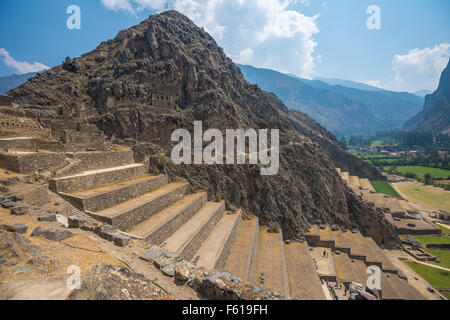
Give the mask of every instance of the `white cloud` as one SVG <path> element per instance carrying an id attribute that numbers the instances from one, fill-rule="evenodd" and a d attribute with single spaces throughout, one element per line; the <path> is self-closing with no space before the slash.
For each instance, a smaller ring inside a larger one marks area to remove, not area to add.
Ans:
<path id="1" fill-rule="evenodd" d="M 405 55 L 395 55 L 392 62 L 393 76 L 391 87 L 396 90 L 405 90 L 411 92 L 415 92 L 424 89 L 432 91 L 436 90 L 442 72 L 449 60 L 450 54 L 450 44 L 443 43 L 432 48 L 418 49 L 418 48 L 411 50 Z"/>
<path id="2" fill-rule="evenodd" d="M 396 91 L 404 91 L 413 93 L 418 91 L 425 90 L 433 92 L 437 89 L 442 72 L 449 62 L 450 54 L 450 44 L 443 43 L 430 48 L 421 49 L 417 48 L 410 50 L 404 55 L 398 54 L 393 57 L 392 64 L 392 72 L 389 79 L 384 83 L 378 80 L 373 80 L 363 81 L 364 83 L 384 89 Z"/>
<path id="3" fill-rule="evenodd" d="M 101 0 L 102 4 L 109 10 L 112 10 L 117 11 L 122 10 L 127 11 L 135 15 L 135 11 L 132 5 L 129 0 Z"/>
<path id="4" fill-rule="evenodd" d="M 49 67 L 43 64 L 38 62 L 34 62 L 33 64 L 26 62 L 21 62 L 17 61 L 12 57 L 11 57 L 9 53 L 6 49 L 2 48 L 0 48 L 0 57 L 2 57 L 6 66 L 13 68 L 18 72 L 22 74 L 33 72 L 38 72 L 49 69 Z"/>
<path id="5" fill-rule="evenodd" d="M 367 81 L 363 81 L 363 83 L 364 83 L 371 86 L 379 88 L 384 89 L 384 88 L 379 80 L 369 80 Z"/>
<path id="6" fill-rule="evenodd" d="M 314 37 L 319 31 L 316 21 L 317 16 L 309 17 L 290 9 L 291 5 L 295 4 L 298 0 L 121 0 L 102 0 L 103 4 L 109 9 L 133 12 L 146 9 L 155 10 L 174 9 L 186 15 L 198 25 L 205 28 L 216 40 L 229 56 L 236 62 L 252 64 L 257 67 L 268 68 L 283 72 L 293 73 L 301 77 L 310 78 L 318 61 L 318 57 L 314 56 L 314 51 L 317 44 Z M 302 3 L 307 4 L 307 0 L 301 0 Z M 136 11 L 132 4 L 136 5 Z"/>
<path id="7" fill-rule="evenodd" d="M 253 57 L 254 53 L 252 49 L 248 48 L 244 50 L 243 50 L 239 53 L 239 57 L 237 61 L 235 61 L 242 64 L 246 64 L 250 62 Z"/>

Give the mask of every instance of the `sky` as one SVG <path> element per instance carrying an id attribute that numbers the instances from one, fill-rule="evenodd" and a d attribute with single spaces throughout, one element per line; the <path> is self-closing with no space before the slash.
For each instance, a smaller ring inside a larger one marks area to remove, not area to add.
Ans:
<path id="1" fill-rule="evenodd" d="M 357 81 L 392 90 L 414 92 L 424 89 L 434 91 L 437 87 L 440 75 L 450 56 L 450 1 L 444 0 L 231 0 L 0 0 L 0 76 L 40 71 L 60 64 L 67 57 L 77 57 L 92 50 L 102 41 L 112 38 L 121 30 L 137 24 L 152 14 L 169 9 L 175 9 L 185 14 L 197 24 L 209 32 L 234 62 L 272 69 L 306 78 L 326 77 Z M 74 11 L 67 12 L 68 6 L 76 5 L 80 10 L 80 28 L 68 29 L 67 22 L 78 21 L 72 19 Z"/>

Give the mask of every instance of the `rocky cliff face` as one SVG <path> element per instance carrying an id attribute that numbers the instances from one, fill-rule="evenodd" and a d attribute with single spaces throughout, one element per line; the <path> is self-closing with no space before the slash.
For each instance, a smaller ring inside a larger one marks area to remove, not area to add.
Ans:
<path id="1" fill-rule="evenodd" d="M 450 60 L 441 76 L 438 88 L 433 94 L 426 96 L 423 110 L 413 118 L 405 124 L 405 128 L 413 130 L 438 132 L 446 134 L 450 134 Z"/>
<path id="2" fill-rule="evenodd" d="M 335 165 L 326 152 L 316 141 L 340 154 L 344 154 L 330 133 L 305 116 L 290 112 L 278 98 L 245 81 L 241 72 L 207 33 L 178 12 L 168 11 L 153 16 L 134 27 L 121 31 L 114 39 L 101 43 L 97 49 L 76 59 L 67 59 L 63 64 L 37 76 L 8 94 L 21 106 L 39 105 L 39 115 L 35 115 L 43 124 L 47 123 L 43 117 L 95 124 L 112 140 L 130 143 L 138 141 L 137 154 L 156 154 L 163 151 L 170 156 L 172 132 L 179 127 L 192 130 L 194 120 L 202 120 L 204 128 L 230 129 L 245 128 L 280 129 L 280 172 L 274 176 L 261 176 L 259 167 L 252 165 L 217 166 L 197 165 L 163 166 L 172 178 L 180 177 L 188 179 L 195 188 L 207 189 L 211 199 L 226 199 L 228 206 L 236 206 L 258 215 L 263 223 L 275 221 L 281 225 L 287 237 L 293 237 L 306 230 L 310 223 L 335 223 L 347 226 L 357 226 L 355 215 L 371 209 L 349 210 L 348 191 L 335 171 Z"/>

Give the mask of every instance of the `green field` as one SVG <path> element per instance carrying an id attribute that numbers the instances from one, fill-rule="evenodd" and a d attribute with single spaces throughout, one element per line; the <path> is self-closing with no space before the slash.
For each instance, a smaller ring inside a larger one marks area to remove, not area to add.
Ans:
<path id="1" fill-rule="evenodd" d="M 420 166 L 397 166 L 396 170 L 402 174 L 411 173 L 415 173 L 418 177 L 423 179 L 425 174 L 429 173 L 432 177 L 437 178 L 448 178 L 450 175 L 450 170 L 435 168 Z M 392 168 L 388 166 L 383 168 L 385 169 L 383 170 L 388 170 Z"/>
<path id="2" fill-rule="evenodd" d="M 448 268 L 450 268 L 450 251 L 448 250 L 433 250 L 426 248 L 427 243 L 428 244 L 435 243 L 450 243 L 450 237 L 446 236 L 439 237 L 437 236 L 414 236 L 414 238 L 418 240 L 421 244 L 424 250 L 429 253 L 435 256 L 441 263 L 436 265 Z"/>
<path id="3" fill-rule="evenodd" d="M 450 235 L 450 229 L 441 225 L 438 225 L 444 234 L 446 234 Z"/>
<path id="4" fill-rule="evenodd" d="M 400 197 L 400 196 L 395 189 L 393 189 L 391 185 L 386 181 L 370 181 L 376 192 L 387 195 L 398 197 Z"/>
<path id="5" fill-rule="evenodd" d="M 419 275 L 423 278 L 432 286 L 437 289 L 441 288 L 446 289 L 450 288 L 450 272 L 430 267 L 411 261 L 407 261 L 408 266 L 412 269 Z"/>

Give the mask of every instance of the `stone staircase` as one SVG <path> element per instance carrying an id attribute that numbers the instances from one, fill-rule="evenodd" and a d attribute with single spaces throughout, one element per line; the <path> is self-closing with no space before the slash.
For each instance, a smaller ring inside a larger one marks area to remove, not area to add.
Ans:
<path id="1" fill-rule="evenodd" d="M 254 283 L 261 287 L 278 291 L 287 296 L 291 295 L 305 299 L 326 299 L 322 285 L 306 243 L 295 243 L 285 244 L 281 233 L 269 233 L 268 228 L 260 225 L 257 217 L 243 219 L 241 209 L 234 212 L 227 211 L 224 202 L 208 202 L 207 192 L 202 191 L 190 193 L 189 183 L 182 181 L 170 182 L 166 175 L 148 175 L 148 168 L 145 164 L 135 163 L 131 152 L 116 152 L 74 153 L 69 156 L 74 160 L 67 168 L 58 171 L 58 175 L 50 181 L 50 189 L 58 194 L 75 207 L 95 219 L 119 229 L 133 238 L 147 242 L 149 246 L 157 246 L 166 252 L 174 254 L 207 270 L 222 270 L 230 272 L 241 279 Z M 328 228 L 329 239 L 322 241 L 332 248 L 331 232 Z"/>
<path id="2" fill-rule="evenodd" d="M 241 210 L 227 211 L 224 202 L 208 202 L 207 193 L 203 191 L 191 192 L 189 183 L 185 181 L 170 181 L 166 175 L 149 175 L 148 163 L 135 163 L 132 150 L 112 152 L 86 152 L 65 154 L 71 160 L 67 166 L 59 170 L 49 184 L 49 188 L 78 209 L 92 218 L 115 227 L 132 238 L 147 242 L 149 247 L 155 246 L 207 270 L 224 270 L 263 289 L 272 289 L 285 295 L 303 299 L 322 300 L 330 297 L 321 279 L 332 281 L 337 278 L 347 284 L 357 281 L 365 284 L 367 265 L 376 264 L 382 268 L 385 297 L 393 298 L 418 297 L 418 292 L 405 293 L 409 287 L 405 281 L 397 276 L 397 271 L 389 260 L 371 238 L 363 237 L 360 233 L 344 232 L 328 227 L 313 226 L 306 236 L 306 242 L 284 242 L 282 233 L 270 233 L 267 226 L 260 226 L 257 216 L 244 219 Z M 332 274 L 324 275 L 317 263 L 317 257 L 324 249 L 314 251 L 314 247 L 324 248 L 332 262 Z"/>
<path id="3" fill-rule="evenodd" d="M 372 238 L 363 236 L 359 231 L 342 231 L 334 228 L 329 234 L 327 226 L 313 226 L 310 231 L 306 236 L 309 246 L 329 249 L 324 244 L 331 243 L 329 235 L 331 233 L 333 245 L 332 249 L 337 279 L 343 283 L 347 289 L 352 282 L 357 282 L 365 285 L 369 276 L 367 272 L 368 266 L 376 265 L 382 270 L 381 277 L 381 287 L 380 296 L 384 299 L 420 300 L 424 297 L 413 287 L 408 284 L 407 280 L 401 278 L 398 270 L 375 242 Z"/>

